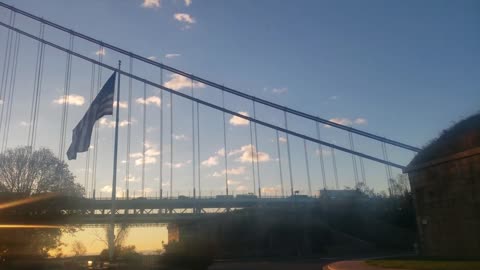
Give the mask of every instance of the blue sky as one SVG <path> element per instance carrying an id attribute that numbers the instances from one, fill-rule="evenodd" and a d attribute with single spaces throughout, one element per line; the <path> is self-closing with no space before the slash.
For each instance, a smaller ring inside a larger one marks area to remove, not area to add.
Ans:
<path id="1" fill-rule="evenodd" d="M 152 0 L 104 1 L 6 0 L 7 3 L 70 28 L 180 69 L 256 96 L 329 119 L 333 119 L 370 132 L 421 147 L 455 121 L 478 111 L 480 72 L 480 3 L 473 1 L 210 1 Z M 57 153 L 61 108 L 52 101 L 62 95 L 65 61 L 65 55 L 47 47 L 39 132 L 39 145 L 48 147 Z M 26 142 L 26 127 L 20 123 L 28 121 L 36 48 L 36 43 L 26 39 L 22 41 L 9 147 Z M 175 191 L 186 194 L 191 190 L 192 161 L 191 146 L 191 102 L 174 98 L 174 133 L 179 137 L 174 142 L 174 163 L 182 167 L 174 170 Z M 250 143 L 248 126 L 227 124 L 229 169 L 239 169 L 231 175 L 232 189 L 244 192 L 251 191 L 251 168 L 248 162 L 241 163 L 242 147 Z M 216 153 L 223 146 L 222 115 L 201 107 L 201 160 L 215 159 Z M 260 163 L 262 185 L 270 192 L 278 192 L 278 176 L 275 132 L 259 127 L 259 151 L 269 156 L 268 161 Z M 146 165 L 147 187 L 158 191 L 159 108 L 152 99 L 147 108 L 147 138 L 154 162 Z M 107 192 L 111 177 L 111 150 L 113 129 L 100 128 L 98 188 Z M 71 93 L 88 99 L 90 88 L 90 63 L 73 59 Z M 301 140 L 291 139 L 293 171 L 297 188 L 306 191 L 303 145 Z M 214 174 L 223 171 L 223 160 L 217 156 L 218 164 L 210 167 L 202 166 L 202 185 L 206 193 L 222 192 L 224 180 Z M 132 153 L 142 152 L 142 105 L 133 102 Z M 367 177 L 370 185 L 378 189 L 386 188 L 384 167 L 366 162 Z M 338 154 L 341 186 L 352 184 L 351 156 Z M 86 110 L 88 101 L 81 106 L 70 106 L 67 137 L 67 147 L 70 142 L 71 130 Z M 319 168 L 315 145 L 311 144 L 308 148 L 314 190 L 320 187 Z M 194 94 L 218 104 L 222 101 L 219 92 L 197 84 Z M 226 95 L 227 107 L 252 114 L 251 104 Z M 347 136 L 322 126 L 326 140 L 347 146 Z M 380 154 L 380 147 L 355 136 L 356 147 L 373 154 Z M 282 124 L 281 115 L 261 107 L 256 110 L 260 118 Z M 292 118 L 289 126 L 314 136 L 314 125 Z M 153 80 L 159 81 L 158 71 L 134 63 L 134 70 Z M 97 47 L 76 40 L 75 48 L 95 59 Z M 84 155 L 77 160 L 68 163 L 83 184 Z M 47 28 L 46 39 L 66 45 L 68 40 L 66 36 Z M 136 157 L 132 157 L 132 189 L 138 189 L 141 166 L 134 166 Z M 104 60 L 114 66 L 119 58 L 128 67 L 128 60 L 106 50 Z M 18 17 L 18 26 L 37 34 L 38 25 Z M 405 165 L 413 155 L 392 150 L 391 157 Z M 120 161 L 125 160 L 125 128 L 120 129 Z M 143 96 L 143 84 L 133 82 L 134 101 Z M 285 144 L 281 144 L 286 190 L 288 179 Z M 169 133 L 167 129 L 164 156 L 169 157 Z M 158 90 L 147 87 L 148 96 L 158 96 Z M 0 12 L 3 22 L 7 22 L 8 14 L 3 8 Z M 168 182 L 169 167 L 164 165 L 164 181 Z M 126 93 L 129 81 L 124 77 L 122 91 Z M 7 32 L 2 28 L 0 32 L 1 41 L 5 40 Z M 121 163 L 119 171 L 122 181 L 125 170 Z M 121 119 L 126 120 L 126 109 L 121 109 Z M 102 82 L 108 78 L 110 72 L 104 71 Z M 173 79 L 170 74 L 164 73 L 165 81 Z M 332 169 L 326 173 L 331 185 Z M 0 46 L 3 61 L 5 41 Z M 325 153 L 327 163 L 332 153 Z M 169 104 L 167 95 L 162 104 Z M 164 106 L 167 118 L 169 108 Z M 191 90 L 180 88 L 187 94 Z"/>

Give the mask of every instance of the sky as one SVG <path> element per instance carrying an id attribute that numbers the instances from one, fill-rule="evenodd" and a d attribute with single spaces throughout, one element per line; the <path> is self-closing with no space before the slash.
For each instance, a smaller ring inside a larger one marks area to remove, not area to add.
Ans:
<path id="1" fill-rule="evenodd" d="M 476 1 L 321 1 L 128 0 L 115 1 L 5 0 L 4 2 L 79 32 L 239 91 L 327 119 L 418 147 L 425 145 L 444 129 L 479 109 L 480 91 L 480 3 Z M 195 182 L 198 190 L 197 170 L 199 163 L 203 196 L 225 193 L 223 125 L 223 114 L 200 105 L 200 162 L 196 153 L 192 155 L 192 141 L 198 140 L 198 133 L 192 134 L 192 103 L 176 96 L 171 103 L 167 93 L 160 99 L 160 90 L 149 86 L 145 88 L 141 82 L 132 82 L 132 104 L 127 104 L 130 81 L 123 75 L 121 83 L 118 195 L 123 196 L 126 188 L 127 126 L 131 125 L 130 182 L 130 195 L 141 196 L 142 154 L 145 146 L 145 189 L 149 196 L 158 196 L 160 181 L 160 156 L 163 149 L 163 189 L 166 194 L 170 188 L 170 167 L 173 167 L 173 195 L 192 195 L 192 175 L 195 169 Z M 36 147 L 48 147 L 57 155 L 59 147 L 66 60 L 66 54 L 46 46 Z M 37 50 L 37 42 L 21 37 L 12 112 L 7 148 L 26 144 L 30 124 L 30 117 Z M 225 115 L 229 191 L 235 194 L 253 192 L 249 121 Z M 65 148 L 71 143 L 71 131 L 88 108 L 92 82 L 92 64 L 74 57 L 71 66 L 70 99 Z M 258 149 L 261 186 L 265 195 L 281 195 L 276 133 L 258 125 Z M 111 191 L 114 118 L 106 117 L 100 121 L 96 179 L 97 196 L 108 196 Z M 307 173 L 303 140 L 290 137 L 294 189 L 308 194 Z M 100 55 L 105 63 L 114 66 L 122 59 L 122 70 L 129 70 L 129 58 L 75 38 L 73 45 L 74 50 L 96 60 Z M 318 148 L 313 142 L 306 144 L 313 193 L 322 187 Z M 378 191 L 387 187 L 384 165 L 362 160 L 365 165 L 367 183 Z M 352 156 L 336 151 L 340 187 L 353 186 Z M 194 81 L 193 94 L 197 97 L 222 106 L 222 97 L 220 91 Z M 91 182 L 93 165 L 86 166 L 86 154 L 82 153 L 77 160 L 67 162 L 79 183 L 84 184 L 87 170 Z M 163 82 L 165 86 L 190 95 L 192 81 L 164 71 Z M 224 107 L 253 116 L 252 103 L 226 93 Z M 322 139 L 349 148 L 348 134 L 320 125 Z M 285 133 L 280 135 L 280 161 L 285 192 L 289 191 L 289 171 Z M 257 104 L 256 113 L 259 119 L 284 126 L 283 113 Z M 160 70 L 134 60 L 132 73 L 160 83 Z M 355 149 L 381 158 L 381 145 L 354 135 Z M 316 137 L 315 124 L 289 115 L 289 128 Z M 44 39 L 68 47 L 68 35 L 47 27 Z M 388 147 L 390 159 L 405 166 L 412 157 L 413 153 Z M 331 149 L 323 148 L 328 188 L 334 188 Z M 38 35 L 39 24 L 18 15 L 15 25 L 25 31 Z M 110 76 L 111 71 L 95 69 L 93 85 L 96 92 Z M 0 27 L 0 68 L 4 64 L 7 30 Z M 164 114 L 164 143 L 160 144 L 160 107 Z M 0 21 L 8 22 L 9 12 L 0 8 Z M 145 145 L 143 141 L 144 102 L 147 109 L 145 123 Z M 132 113 L 130 123 L 127 118 L 128 106 Z M 174 125 L 172 142 L 169 127 Z M 170 110 L 174 112 L 170 123 Z"/>

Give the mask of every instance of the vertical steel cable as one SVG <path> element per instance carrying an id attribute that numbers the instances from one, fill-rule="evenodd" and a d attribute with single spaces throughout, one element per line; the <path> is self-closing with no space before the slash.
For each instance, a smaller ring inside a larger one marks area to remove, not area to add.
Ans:
<path id="1" fill-rule="evenodd" d="M 276 132 L 276 136 L 277 152 L 278 160 L 279 172 L 279 176 L 281 188 L 281 191 L 282 197 L 285 197 L 284 187 L 283 178 L 282 164 L 281 157 L 280 145 L 279 138 L 279 133 L 277 129 Z"/>
<path id="2" fill-rule="evenodd" d="M 14 98 L 14 92 L 16 80 L 16 74 L 18 62 L 18 58 L 20 43 L 20 35 L 18 32 L 15 36 L 14 48 L 12 63 L 12 70 L 10 76 L 10 80 L 9 91 L 9 96 L 7 106 L 7 112 L 5 126 L 2 149 L 2 153 L 6 148 L 8 144 L 9 129 L 10 127 L 12 110 L 13 106 Z"/>
<path id="3" fill-rule="evenodd" d="M 143 96 L 143 138 L 142 157 L 142 170 L 141 181 L 142 197 L 145 197 L 145 161 L 146 141 L 146 119 L 147 115 L 146 110 L 147 110 L 146 93 L 146 83 L 144 83 Z"/>
<path id="4" fill-rule="evenodd" d="M 37 45 L 37 54 L 35 68 L 34 83 L 32 96 L 31 109 L 30 115 L 29 128 L 27 140 L 27 146 L 32 146 L 32 141 L 33 135 L 32 137 L 33 127 L 33 122 L 35 112 L 35 108 L 37 92 L 38 88 L 37 88 L 39 73 L 40 75 L 40 59 L 41 49 L 43 45 L 43 44 L 40 40 Z M 41 23 L 39 28 L 39 32 L 38 36 L 42 39 L 42 34 L 43 24 Z"/>
<path id="5" fill-rule="evenodd" d="M 358 172 L 356 160 L 356 158 L 353 154 L 351 155 L 353 168 L 354 176 L 355 185 L 356 187 L 359 181 L 358 176 Z M 348 132 L 350 146 L 350 150 L 354 151 L 355 150 L 354 148 L 353 137 L 351 132 Z"/>
<path id="6" fill-rule="evenodd" d="M 392 194 L 391 180 L 393 176 L 392 173 L 391 169 L 389 165 L 385 165 L 385 168 L 387 177 L 387 181 L 389 192 L 390 197 Z M 384 160 L 388 161 L 388 155 L 385 143 L 383 141 L 381 144 L 382 148 L 382 152 Z"/>
<path id="7" fill-rule="evenodd" d="M 94 200 L 95 198 L 96 194 L 96 183 L 97 185 L 96 176 L 97 162 L 98 150 L 99 128 L 98 120 L 95 124 L 94 133 L 94 138 L 93 161 L 92 166 L 93 164 L 92 171 L 92 196 Z M 96 94 L 100 90 L 102 78 L 102 70 L 103 70 L 102 66 L 98 66 L 97 83 L 97 89 Z M 98 54 L 99 58 L 98 61 L 103 64 L 103 53 L 102 53 L 104 50 L 103 46 L 99 46 L 99 52 L 101 53 Z"/>
<path id="8" fill-rule="evenodd" d="M 127 130 L 127 139 L 126 152 L 126 156 L 125 171 L 126 169 L 125 178 L 125 184 L 126 196 L 128 200 L 130 196 L 129 192 L 130 170 L 130 163 L 131 157 L 130 159 L 131 149 L 131 126 L 132 104 L 132 90 L 133 82 L 131 77 L 129 77 L 128 88 L 127 121 L 128 121 Z M 133 75 L 133 59 L 130 55 L 129 60 L 129 73 Z M 121 104 L 117 104 L 118 107 Z"/>
<path id="9" fill-rule="evenodd" d="M 250 139 L 251 145 L 250 143 L 251 157 L 252 174 L 253 186 L 253 193 L 251 194 L 255 194 L 256 192 L 256 179 L 255 170 L 254 153 L 253 134 L 252 127 L 252 123 L 250 120 L 249 123 L 250 135 Z"/>
<path id="10" fill-rule="evenodd" d="M 64 87 L 63 104 L 62 109 L 62 116 L 60 132 L 59 149 L 58 156 L 60 160 L 64 160 L 64 150 L 65 146 L 66 130 L 68 118 L 69 99 L 70 85 L 71 71 L 72 55 L 69 53 L 67 53 L 66 62 L 65 74 Z M 69 36 L 69 50 L 72 51 L 73 49 L 73 36 L 71 33 Z"/>
<path id="11" fill-rule="evenodd" d="M 192 120 L 192 180 L 193 194 L 193 198 L 197 197 L 196 196 L 196 185 L 195 181 L 196 167 L 195 139 L 195 104 L 193 100 L 192 100 L 191 104 Z M 193 87 L 194 83 L 192 79 L 191 82 L 191 93 L 192 99 L 194 96 Z"/>
<path id="12" fill-rule="evenodd" d="M 338 190 L 339 188 L 339 183 L 337 167 L 335 153 L 335 151 L 333 147 L 331 147 L 332 161 L 333 168 L 334 172 L 335 184 L 336 189 Z"/>
<path id="13" fill-rule="evenodd" d="M 3 66 L 2 77 L 0 87 L 0 98 L 3 103 L 0 116 L 0 131 L 3 123 L 4 114 L 4 110 L 6 105 L 8 78 L 10 69 L 10 65 L 12 53 L 12 49 L 14 37 L 14 33 L 10 28 L 8 31 L 6 43 L 5 56 Z M 14 25 L 16 13 L 11 10 L 9 21 L 9 25 L 12 26 Z"/>
<path id="14" fill-rule="evenodd" d="M 361 172 L 362 180 L 365 185 L 367 184 L 366 177 L 365 166 L 364 168 L 363 158 L 361 157 L 359 157 L 359 160 Z"/>
<path id="15" fill-rule="evenodd" d="M 90 159 L 91 155 L 90 146 L 89 149 L 86 154 L 85 175 L 85 184 L 84 189 L 85 187 L 86 196 L 89 197 L 89 185 L 90 165 Z M 89 100 L 89 104 L 91 104 L 93 99 L 95 86 L 95 82 L 96 66 L 93 62 L 92 64 L 91 73 L 90 92 Z"/>
<path id="16" fill-rule="evenodd" d="M 306 170 L 308 186 L 309 196 L 313 196 L 312 195 L 311 179 L 310 174 L 309 161 L 307 149 L 307 144 L 305 139 L 303 140 L 304 148 L 305 158 Z"/>
<path id="17" fill-rule="evenodd" d="M 256 162 L 257 168 L 257 172 L 258 190 L 258 195 L 260 199 L 262 195 L 261 192 L 261 182 L 259 164 L 259 156 L 258 151 L 259 153 L 258 144 L 257 128 L 257 124 L 255 121 L 254 126 L 255 144 Z M 256 104 L 254 100 L 252 101 L 253 107 L 254 119 L 258 119 L 256 117 Z"/>
<path id="18" fill-rule="evenodd" d="M 45 45 L 43 42 L 40 47 L 39 71 L 38 74 L 36 86 L 37 87 L 36 92 L 36 93 L 33 116 L 33 121 L 31 122 L 32 128 L 32 132 L 31 134 L 32 138 L 31 145 L 32 149 L 35 149 L 36 141 L 38 126 L 38 120 L 39 116 L 40 104 L 42 88 L 43 79 L 44 63 Z M 45 29 L 45 25 L 43 24 L 42 23 L 41 35 L 40 35 L 43 40 L 44 37 Z"/>
<path id="19" fill-rule="evenodd" d="M 228 167 L 227 148 L 226 128 L 226 113 L 224 112 L 222 113 L 223 117 L 223 129 L 224 149 L 224 154 L 225 174 L 225 184 L 226 194 L 228 197 L 229 192 L 228 185 Z M 222 89 L 222 108 L 225 108 L 225 103 L 224 92 Z"/>
<path id="20" fill-rule="evenodd" d="M 201 161 L 200 150 L 200 113 L 199 106 L 201 105 L 197 102 L 197 144 L 197 148 L 198 148 L 197 152 L 198 158 L 197 156 L 198 164 L 198 197 L 201 198 L 201 164 L 200 159 Z"/>
<path id="21" fill-rule="evenodd" d="M 164 131 L 163 126 L 163 110 L 164 104 L 163 95 L 163 91 L 164 90 L 160 89 L 160 132 L 160 155 L 159 160 L 160 158 L 159 171 L 159 178 L 160 176 L 159 182 L 160 188 L 159 186 L 160 198 L 161 200 L 163 197 L 163 135 Z M 163 69 L 160 69 L 160 83 L 163 87 Z"/>
<path id="22" fill-rule="evenodd" d="M 320 165 L 322 177 L 323 184 L 323 188 L 326 189 L 327 189 L 326 177 L 325 172 L 324 160 L 323 153 L 323 148 L 321 144 L 317 144 L 319 155 Z M 317 121 L 316 123 L 316 128 L 317 136 L 318 140 L 321 140 L 321 136 L 319 123 Z"/>
<path id="23" fill-rule="evenodd" d="M 292 169 L 291 159 L 290 146 L 289 133 L 286 133 L 287 145 L 287 151 L 289 170 L 289 174 L 290 186 L 291 196 L 294 196 L 293 176 Z M 287 112 L 285 111 L 284 110 L 284 115 L 285 129 L 288 130 Z"/>
<path id="24" fill-rule="evenodd" d="M 169 193 L 170 198 L 173 198 L 173 193 L 172 195 L 173 189 L 173 95 L 174 94 L 170 93 L 170 185 L 169 187 L 170 191 L 170 195 Z"/>

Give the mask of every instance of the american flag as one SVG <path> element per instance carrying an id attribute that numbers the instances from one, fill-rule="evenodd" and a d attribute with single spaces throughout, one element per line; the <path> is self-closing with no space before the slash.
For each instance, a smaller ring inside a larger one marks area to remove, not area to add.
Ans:
<path id="1" fill-rule="evenodd" d="M 102 117 L 106 115 L 113 115 L 113 107 L 115 84 L 116 72 L 114 72 L 104 85 L 96 97 L 83 117 L 74 129 L 73 128 L 72 142 L 67 152 L 67 156 L 69 160 L 76 159 L 78 153 L 87 151 L 90 145 L 92 132 L 95 122 Z"/>

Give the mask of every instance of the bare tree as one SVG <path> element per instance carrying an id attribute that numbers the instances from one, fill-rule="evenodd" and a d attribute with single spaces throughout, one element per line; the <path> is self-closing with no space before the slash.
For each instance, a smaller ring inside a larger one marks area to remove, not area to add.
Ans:
<path id="1" fill-rule="evenodd" d="M 83 243 L 79 241 L 75 241 L 72 245 L 71 251 L 76 255 L 74 256 L 80 256 L 85 255 L 85 254 L 87 251 L 86 247 Z"/>
<path id="2" fill-rule="evenodd" d="M 69 170 L 67 164 L 59 159 L 49 150 L 44 148 L 38 150 L 32 151 L 31 147 L 17 147 L 19 148 L 9 149 L 0 155 L 0 191 L 21 194 L 26 196 L 48 192 L 58 192 L 67 195 L 71 195 L 78 196 L 83 194 L 83 187 L 75 183 L 73 174 Z"/>

